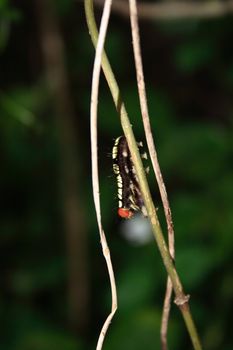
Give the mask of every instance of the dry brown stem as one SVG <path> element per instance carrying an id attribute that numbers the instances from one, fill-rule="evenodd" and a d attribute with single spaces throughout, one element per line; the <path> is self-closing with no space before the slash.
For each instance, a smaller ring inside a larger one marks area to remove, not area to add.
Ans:
<path id="1" fill-rule="evenodd" d="M 138 88 L 142 117 L 149 152 L 160 193 L 163 205 L 167 225 L 168 235 L 169 251 L 173 260 L 175 256 L 174 237 L 174 233 L 172 217 L 165 184 L 162 175 L 153 138 L 147 102 L 145 83 L 143 71 L 142 56 L 141 57 L 140 39 L 138 21 L 137 6 L 135 0 L 129 0 L 130 15 L 134 54 L 136 71 Z M 170 278 L 168 278 L 164 302 L 161 326 L 161 342 L 163 350 L 167 350 L 167 332 L 172 291 L 172 284 Z"/>

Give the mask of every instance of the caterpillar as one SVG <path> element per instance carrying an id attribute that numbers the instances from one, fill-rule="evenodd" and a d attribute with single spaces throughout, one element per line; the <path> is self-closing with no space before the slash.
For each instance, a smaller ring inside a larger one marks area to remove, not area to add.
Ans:
<path id="1" fill-rule="evenodd" d="M 147 213 L 141 193 L 137 177 L 128 145 L 127 141 L 125 136 L 119 136 L 115 141 L 112 151 L 113 171 L 116 176 L 117 182 L 118 206 L 118 214 L 120 217 L 129 219 L 129 218 L 133 217 L 136 212 L 141 212 L 147 218 Z M 147 154 L 145 153 L 141 153 L 141 157 L 147 159 Z M 141 141 L 138 146 L 142 147 Z"/>

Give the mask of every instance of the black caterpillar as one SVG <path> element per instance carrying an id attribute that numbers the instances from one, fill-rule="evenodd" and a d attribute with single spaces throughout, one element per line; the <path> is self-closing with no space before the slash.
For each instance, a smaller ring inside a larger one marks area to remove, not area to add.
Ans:
<path id="1" fill-rule="evenodd" d="M 118 215 L 123 218 L 130 218 L 137 212 L 141 212 L 146 218 L 147 213 L 142 196 L 134 166 L 132 160 L 130 152 L 127 141 L 125 136 L 121 136 L 116 139 L 112 150 L 113 170 L 115 174 L 117 179 L 118 197 Z M 147 154 L 145 153 L 141 153 L 141 157 L 147 159 Z M 137 146 L 142 147 L 141 141 Z M 145 170 L 148 171 L 148 169 Z"/>

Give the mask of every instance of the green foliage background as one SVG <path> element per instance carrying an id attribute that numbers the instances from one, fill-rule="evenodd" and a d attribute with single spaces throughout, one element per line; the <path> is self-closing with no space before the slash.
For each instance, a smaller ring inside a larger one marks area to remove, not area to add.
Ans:
<path id="1" fill-rule="evenodd" d="M 74 331 L 68 321 L 67 278 L 67 257 L 60 174 L 60 155 L 56 117 L 48 92 L 38 35 L 37 16 L 33 1 L 0 1 L 0 64 L 1 70 L 0 115 L 1 174 L 0 251 L 1 285 L 0 294 L 1 350 L 75 350 L 94 349 L 100 328 L 110 308 L 110 295 L 107 273 L 99 242 L 91 190 L 89 123 L 89 109 L 91 74 L 94 53 L 87 30 L 82 2 L 61 0 L 55 3 L 65 45 L 66 63 L 76 115 L 74 126 L 78 138 L 77 163 L 82 175 L 78 185 L 84 189 L 84 195 L 79 199 L 85 214 L 88 240 L 89 290 L 88 323 L 82 332 Z M 186 292 L 191 294 L 191 306 L 205 349 L 233 350 L 232 327 L 233 276 L 232 271 L 233 235 L 232 132 L 233 102 L 232 96 L 233 82 L 233 22 L 231 16 L 213 20 L 163 21 L 141 22 L 141 38 L 150 114 L 160 161 L 171 203 L 176 235 L 176 265 Z M 105 350 L 126 349 L 159 349 L 159 331 L 166 275 L 154 241 L 143 245 L 133 245 L 120 234 L 121 223 L 116 214 L 116 190 L 109 157 L 114 139 L 122 133 L 106 83 L 102 78 L 99 105 L 99 116 L 101 195 L 104 224 L 112 254 L 119 294 L 119 310 L 110 328 L 105 345 Z M 106 45 L 111 62 L 116 73 L 137 139 L 143 139 L 143 134 L 136 88 L 129 22 L 113 14 Z M 170 349 L 192 349 L 179 310 L 173 305 L 169 330 Z M 151 173 L 149 179 L 165 233 L 165 227 L 157 187 Z"/>

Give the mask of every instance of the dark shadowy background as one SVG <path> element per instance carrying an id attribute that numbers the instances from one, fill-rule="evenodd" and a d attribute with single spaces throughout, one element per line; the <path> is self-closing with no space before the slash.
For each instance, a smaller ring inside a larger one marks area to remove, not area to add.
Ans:
<path id="1" fill-rule="evenodd" d="M 94 349 L 100 329 L 110 309 L 111 302 L 108 276 L 99 240 L 92 197 L 90 161 L 89 110 L 91 80 L 94 52 L 86 26 L 83 5 L 80 1 L 64 0 L 50 2 L 45 0 L 0 0 L 0 7 L 0 157 L 1 161 L 0 184 L 1 193 L 0 228 L 0 252 L 1 286 L 0 290 L 1 350 L 73 350 Z M 176 265 L 186 292 L 191 294 L 191 306 L 205 349 L 233 350 L 232 327 L 232 311 L 233 283 L 232 264 L 233 242 L 232 132 L 233 102 L 232 96 L 233 82 L 233 20 L 231 15 L 212 19 L 141 21 L 141 40 L 149 107 L 156 145 L 172 208 L 176 235 Z M 122 131 L 106 83 L 102 78 L 99 102 L 99 145 L 102 217 L 113 260 L 119 296 L 119 309 L 110 327 L 104 350 L 159 349 L 159 331 L 166 276 L 155 242 L 137 244 L 124 238 L 120 232 L 122 223 L 117 217 L 116 186 L 111 167 L 111 150 L 114 140 Z M 121 88 L 137 139 L 144 140 L 135 80 L 129 21 L 113 13 L 111 19 L 106 48 Z M 173 305 L 169 329 L 170 349 L 185 350 L 192 348 L 181 315 Z M 152 173 L 148 179 L 163 227 L 166 232 L 158 190 Z"/>

